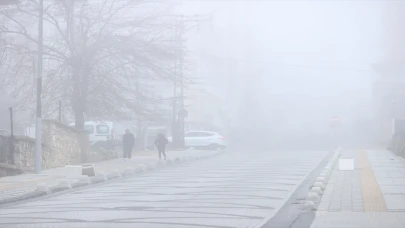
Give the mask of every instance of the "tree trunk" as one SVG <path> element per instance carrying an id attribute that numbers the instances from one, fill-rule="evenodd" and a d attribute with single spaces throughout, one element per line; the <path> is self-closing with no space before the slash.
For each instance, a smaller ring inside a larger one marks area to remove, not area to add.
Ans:
<path id="1" fill-rule="evenodd" d="M 75 108 L 75 128 L 79 130 L 84 130 L 84 122 L 85 124 L 84 112 L 79 108 Z"/>
<path id="2" fill-rule="evenodd" d="M 73 84 L 74 82 L 73 89 L 74 93 L 73 94 L 73 99 L 74 103 L 73 107 L 75 118 L 75 128 L 79 130 L 84 130 L 85 116 L 86 107 L 87 99 L 87 91 L 89 83 L 89 77 L 91 70 L 87 67 L 82 67 L 87 65 L 83 59 L 84 58 L 78 58 L 73 67 Z"/>
<path id="3" fill-rule="evenodd" d="M 146 146 L 145 143 L 145 136 L 146 138 L 144 127 L 143 121 L 139 118 L 137 118 L 137 148 L 140 150 L 144 150 Z"/>

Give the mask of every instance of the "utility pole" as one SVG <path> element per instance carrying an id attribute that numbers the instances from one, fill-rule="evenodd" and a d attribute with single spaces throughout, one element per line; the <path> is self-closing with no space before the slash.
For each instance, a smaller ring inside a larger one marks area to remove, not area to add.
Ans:
<path id="1" fill-rule="evenodd" d="M 175 23 L 175 56 L 174 73 L 173 102 L 172 137 L 174 146 L 177 148 L 184 148 L 184 141 L 185 119 L 187 117 L 188 113 L 184 106 L 184 74 L 183 69 L 184 65 L 183 36 L 184 32 L 186 29 L 185 23 L 189 23 L 191 22 L 198 23 L 204 21 L 212 20 L 211 14 L 209 19 L 202 19 L 197 16 L 190 17 L 186 18 L 183 16 L 179 16 Z"/>
<path id="2" fill-rule="evenodd" d="M 43 27 L 44 9 L 44 5 L 43 0 L 39 0 L 39 15 L 38 38 L 38 52 L 37 83 L 37 89 L 36 112 L 36 120 L 35 143 L 35 173 L 41 173 L 42 159 L 42 104 L 41 100 L 42 94 L 42 88 L 43 54 Z"/>
<path id="3" fill-rule="evenodd" d="M 58 120 L 61 124 L 62 122 L 62 102 L 60 99 L 58 102 Z"/>
<path id="4" fill-rule="evenodd" d="M 10 157 L 13 165 L 14 163 L 15 165 L 14 154 L 15 150 L 14 143 L 14 131 L 13 114 L 13 107 L 9 107 L 10 123 L 10 152 L 11 156 Z"/>
<path id="5" fill-rule="evenodd" d="M 146 133 L 148 132 L 144 129 L 148 127 L 145 123 L 144 119 L 142 114 L 143 110 L 140 110 L 136 115 L 136 127 L 137 125 L 136 134 L 137 140 L 136 147 L 137 150 L 144 150 L 147 144 L 147 138 Z M 145 85 L 141 85 L 140 81 L 141 79 L 139 75 L 139 74 L 134 77 L 136 77 L 135 88 L 135 98 L 138 104 L 144 102 L 141 100 L 143 97 L 143 89 Z"/>
<path id="6" fill-rule="evenodd" d="M 254 48 L 253 31 L 252 27 L 254 24 L 252 19 L 254 18 L 253 9 L 255 5 L 254 2 L 244 1 L 242 3 L 242 9 L 244 13 L 244 22 L 243 27 L 245 34 L 243 41 L 244 45 L 244 54 L 247 61 L 242 64 L 244 64 L 242 74 L 245 91 L 244 96 L 244 100 L 242 108 L 243 112 L 242 121 L 244 128 L 245 133 L 246 131 L 247 143 L 250 144 L 253 139 L 251 136 L 258 132 L 251 132 L 258 130 L 256 124 L 255 114 L 255 110 L 254 101 L 255 85 L 257 78 L 256 73 L 252 65 L 253 65 L 252 57 L 255 57 L 253 48 Z"/>
<path id="7" fill-rule="evenodd" d="M 183 16 L 180 16 L 180 19 L 177 19 L 175 23 L 175 68 L 174 72 L 173 109 L 173 126 L 172 124 L 173 140 L 174 146 L 177 148 L 184 148 L 184 120 L 185 116 L 184 101 L 184 90 L 183 67 L 184 60 L 183 55 L 183 39 L 184 25 Z"/>

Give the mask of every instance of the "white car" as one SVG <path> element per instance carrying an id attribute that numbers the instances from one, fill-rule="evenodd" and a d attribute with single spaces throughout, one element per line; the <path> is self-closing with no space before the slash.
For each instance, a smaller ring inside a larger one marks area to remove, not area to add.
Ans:
<path id="1" fill-rule="evenodd" d="M 218 133 L 209 131 L 190 131 L 185 133 L 185 146 L 188 147 L 203 147 L 211 149 L 225 149 L 227 145 L 226 142 L 225 138 Z"/>

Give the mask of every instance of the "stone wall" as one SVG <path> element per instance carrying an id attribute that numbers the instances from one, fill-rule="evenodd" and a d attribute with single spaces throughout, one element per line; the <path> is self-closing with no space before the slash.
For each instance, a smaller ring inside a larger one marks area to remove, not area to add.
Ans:
<path id="1" fill-rule="evenodd" d="M 87 133 L 81 132 L 71 127 L 62 124 L 54 120 L 44 120 L 42 127 L 42 168 L 45 169 L 80 163 L 83 159 L 83 155 L 86 151 L 86 143 L 83 143 L 83 139 L 89 138 L 88 137 Z M 14 155 L 10 159 L 9 152 L 2 151 L 4 152 L 3 157 L 7 157 L 9 158 L 0 162 L 14 165 L 20 169 L 27 171 L 32 171 L 34 168 L 35 146 L 35 140 L 32 138 L 24 136 L 14 136 Z M 0 144 L 0 148 L 9 147 L 4 143 L 9 141 L 1 140 Z"/>
<path id="2" fill-rule="evenodd" d="M 43 155 L 43 164 L 44 168 L 60 167 L 61 166 L 80 163 L 81 159 L 81 149 L 80 138 L 81 132 L 72 127 L 62 124 L 57 121 L 53 120 L 44 120 L 43 123 L 43 138 L 42 136 L 44 150 Z"/>
<path id="3" fill-rule="evenodd" d="M 35 140 L 29 137 L 23 136 L 15 136 L 14 141 L 14 163 L 17 167 L 25 170 L 29 170 L 34 167 Z"/>
<path id="4" fill-rule="evenodd" d="M 10 138 L 6 136 L 1 136 L 0 134 L 0 163 L 8 163 L 12 162 L 12 155 L 10 149 Z"/>

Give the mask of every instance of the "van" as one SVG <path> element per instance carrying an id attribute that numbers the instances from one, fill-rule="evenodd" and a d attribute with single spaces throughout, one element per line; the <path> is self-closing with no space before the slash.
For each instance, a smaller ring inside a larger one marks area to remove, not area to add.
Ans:
<path id="1" fill-rule="evenodd" d="M 105 121 L 86 121 L 84 124 L 84 130 L 88 132 L 89 134 L 89 140 L 92 145 L 97 142 L 100 141 L 112 140 L 116 138 L 116 135 L 113 128 L 113 122 Z M 68 125 L 73 126 L 74 126 L 74 123 Z"/>

